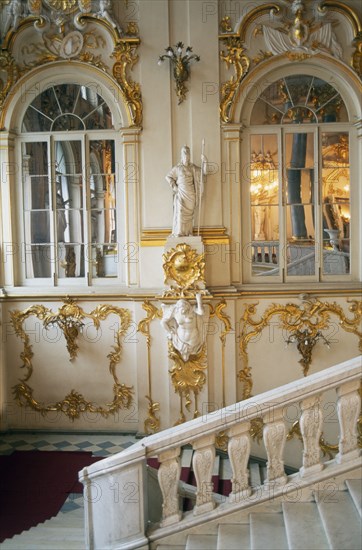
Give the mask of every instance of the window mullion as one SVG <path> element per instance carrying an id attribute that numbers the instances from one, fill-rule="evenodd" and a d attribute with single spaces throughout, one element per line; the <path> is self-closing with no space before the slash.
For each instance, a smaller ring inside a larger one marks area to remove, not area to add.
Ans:
<path id="1" fill-rule="evenodd" d="M 88 286 L 91 286 L 93 262 L 96 260 L 92 258 L 91 233 L 91 220 L 90 216 L 91 210 L 90 174 L 89 137 L 84 134 L 82 141 L 82 154 L 83 160 L 82 171 L 82 175 L 84 183 L 83 188 L 83 200 L 84 210 L 83 214 L 84 232 L 84 251 L 85 273 Z"/>
<path id="2" fill-rule="evenodd" d="M 284 130 L 281 128 L 279 132 L 278 140 L 280 164 L 279 167 L 279 177 L 281 182 L 279 192 L 279 207 L 280 211 L 279 222 L 279 239 L 280 245 L 279 260 L 281 272 L 280 275 L 282 282 L 285 282 L 286 266 L 287 251 L 286 228 L 286 172 L 284 146 Z"/>
<path id="3" fill-rule="evenodd" d="M 53 136 L 49 136 L 48 141 L 48 175 L 49 181 L 48 185 L 49 191 L 49 206 L 51 214 L 50 217 L 50 233 L 51 237 L 50 256 L 50 260 L 52 268 L 53 285 L 58 286 L 58 271 L 57 267 L 58 263 L 58 247 L 57 236 L 55 231 L 57 214 L 56 209 L 56 172 L 55 141 Z"/>

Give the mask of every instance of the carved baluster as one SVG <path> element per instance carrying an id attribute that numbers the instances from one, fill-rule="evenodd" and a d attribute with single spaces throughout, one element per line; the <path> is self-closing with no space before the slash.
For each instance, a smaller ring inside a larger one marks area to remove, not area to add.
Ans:
<path id="1" fill-rule="evenodd" d="M 161 464 L 158 470 L 158 479 L 163 498 L 162 511 L 162 520 L 161 525 L 162 527 L 176 523 L 181 519 L 182 515 L 179 509 L 179 504 L 178 485 L 180 477 L 181 468 L 179 454 L 180 456 L 180 447 L 179 447 L 162 452 L 158 457 L 158 459 Z"/>
<path id="2" fill-rule="evenodd" d="M 303 456 L 303 465 L 300 471 L 300 475 L 303 477 L 323 469 L 323 465 L 320 461 L 320 444 L 319 442 L 322 430 L 323 416 L 320 406 L 320 395 L 305 399 L 301 404 L 302 413 L 300 421 L 300 427 L 304 445 Z"/>
<path id="3" fill-rule="evenodd" d="M 283 411 L 281 410 L 272 410 L 264 416 L 264 421 L 263 438 L 267 453 L 268 460 L 267 465 L 267 479 L 264 485 L 285 484 L 287 480 L 284 470 L 283 454 L 286 438 L 286 428 L 283 419 Z"/>
<path id="4" fill-rule="evenodd" d="M 232 482 L 232 490 L 229 496 L 229 502 L 238 502 L 245 498 L 251 494 L 251 488 L 248 482 L 248 471 L 247 466 L 250 453 L 250 422 L 245 422 L 245 423 L 233 426 L 228 432 L 229 439 L 228 448 L 228 452 L 233 473 Z"/>
<path id="5" fill-rule="evenodd" d="M 360 412 L 361 402 L 358 390 L 359 390 L 359 380 L 347 383 L 337 389 L 338 400 L 337 403 L 337 411 L 340 427 L 339 452 L 336 456 L 336 462 L 340 463 L 352 460 L 359 456 L 358 440 L 357 423 Z"/>
<path id="6" fill-rule="evenodd" d="M 196 504 L 193 511 L 194 515 L 198 515 L 212 510 L 215 506 L 212 494 L 213 490 L 212 479 L 212 474 L 215 457 L 215 435 L 203 437 L 193 442 L 193 447 L 194 451 L 193 458 L 193 468 L 195 475 L 197 485 Z"/>

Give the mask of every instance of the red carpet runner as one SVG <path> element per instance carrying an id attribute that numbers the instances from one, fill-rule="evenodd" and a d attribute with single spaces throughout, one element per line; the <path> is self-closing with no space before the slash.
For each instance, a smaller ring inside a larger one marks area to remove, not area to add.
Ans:
<path id="1" fill-rule="evenodd" d="M 102 457 L 94 457 L 91 452 L 45 451 L 15 451 L 10 455 L 0 456 L 0 542 L 34 526 L 56 515 L 64 503 L 70 493 L 82 493 L 83 486 L 78 482 L 78 473 L 82 468 L 102 459 Z"/>

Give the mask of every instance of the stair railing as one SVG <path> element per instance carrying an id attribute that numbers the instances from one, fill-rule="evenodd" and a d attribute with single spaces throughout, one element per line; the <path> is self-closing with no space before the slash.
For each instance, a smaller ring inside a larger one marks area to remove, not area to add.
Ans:
<path id="1" fill-rule="evenodd" d="M 126 450 L 83 469 L 80 473 L 80 479 L 84 486 L 87 546 L 91 550 L 148 548 L 149 542 L 236 511 L 303 488 L 346 472 L 360 465 L 357 424 L 360 412 L 360 401 L 361 358 L 354 358 L 341 364 L 211 413 L 145 438 Z M 330 389 L 336 389 L 339 430 L 339 452 L 333 460 L 322 462 L 319 444 L 323 421 L 320 397 Z M 302 465 L 298 473 L 288 476 L 284 472 L 283 453 L 287 435 L 286 409 L 294 404 L 301 404 L 300 428 L 303 440 Z M 215 438 L 221 431 L 229 437 L 228 450 L 233 474 L 231 494 L 221 503 L 214 498 L 211 479 L 215 455 Z M 256 488 L 250 487 L 247 467 L 251 444 L 250 427 L 252 420 L 263 419 L 263 440 L 267 456 L 267 477 L 263 486 Z M 195 507 L 187 513 L 181 511 L 179 488 L 181 446 L 191 443 L 193 448 L 193 468 L 197 482 Z M 158 481 L 163 500 L 161 521 L 157 525 L 149 526 L 147 485 L 146 458 L 157 456 L 159 462 Z"/>

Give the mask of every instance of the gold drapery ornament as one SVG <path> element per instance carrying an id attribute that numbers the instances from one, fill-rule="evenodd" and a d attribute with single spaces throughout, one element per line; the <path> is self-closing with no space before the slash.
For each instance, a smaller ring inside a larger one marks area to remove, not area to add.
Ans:
<path id="1" fill-rule="evenodd" d="M 73 421 L 84 412 L 99 414 L 105 418 L 123 408 L 129 409 L 133 401 L 133 388 L 121 383 L 117 377 L 116 368 L 121 361 L 122 347 L 121 343 L 131 324 L 131 314 L 129 310 L 111 305 L 99 305 L 91 313 L 87 313 L 78 305 L 69 297 L 55 315 L 49 308 L 42 305 L 33 305 L 23 311 L 14 310 L 10 312 L 11 322 L 17 335 L 23 342 L 23 350 L 20 356 L 23 363 L 21 367 L 27 371 L 19 383 L 13 387 L 13 395 L 20 406 L 28 406 L 45 416 L 50 412 L 59 411 L 63 413 Z M 111 313 L 118 316 L 120 320 L 120 327 L 115 334 L 115 343 L 107 357 L 109 361 L 109 371 L 114 381 L 113 390 L 113 401 L 103 406 L 98 406 L 88 400 L 79 392 L 73 389 L 62 399 L 53 404 L 47 405 L 36 400 L 34 396 L 34 389 L 27 383 L 33 374 L 33 368 L 32 359 L 34 355 L 29 336 L 23 326 L 26 319 L 33 316 L 42 321 L 45 329 L 54 324 L 64 333 L 71 361 L 77 357 L 78 346 L 76 341 L 83 322 L 87 319 L 91 320 L 95 328 L 99 330 L 101 321 L 105 320 Z"/>
<path id="2" fill-rule="evenodd" d="M 162 310 L 156 307 L 148 301 L 146 301 L 142 304 L 142 308 L 146 311 L 147 316 L 138 323 L 137 331 L 141 332 L 146 337 L 147 351 L 147 362 L 148 384 L 148 395 L 145 396 L 149 402 L 148 407 L 148 416 L 144 423 L 144 429 L 146 434 L 150 434 L 159 431 L 160 425 L 160 418 L 155 415 L 160 409 L 160 403 L 153 401 L 152 394 L 152 381 L 151 358 L 151 344 L 150 323 L 155 319 L 162 319 Z"/>
<path id="3" fill-rule="evenodd" d="M 232 65 L 234 69 L 235 73 L 228 81 L 222 84 L 221 89 L 220 115 L 222 122 L 230 122 L 232 119 L 232 114 L 231 112 L 237 90 L 242 80 L 248 72 L 250 65 L 250 60 L 248 56 L 244 55 L 245 49 L 242 42 L 239 37 L 233 36 L 222 39 L 227 49 L 227 54 L 223 51 L 220 52 L 220 57 L 226 64 L 228 68 Z"/>
<path id="4" fill-rule="evenodd" d="M 243 315 L 240 320 L 240 352 L 244 367 L 238 373 L 239 380 L 243 383 L 243 399 L 250 398 L 252 389 L 252 374 L 247 351 L 249 342 L 260 334 L 269 325 L 272 318 L 277 315 L 280 322 L 279 327 L 291 334 L 296 331 L 302 332 L 307 329 L 311 338 L 316 337 L 318 332 L 328 329 L 331 325 L 331 316 L 337 316 L 340 327 L 345 331 L 356 335 L 359 339 L 359 350 L 362 351 L 362 333 L 359 328 L 362 316 L 362 301 L 352 300 L 346 300 L 350 304 L 348 309 L 353 314 L 352 318 L 347 317 L 341 306 L 335 303 L 322 302 L 316 298 L 312 299 L 302 297 L 302 304 L 271 304 L 260 319 L 255 318 L 257 304 L 246 304 Z M 309 366 L 304 373 L 308 374 Z"/>
<path id="5" fill-rule="evenodd" d="M 170 284 L 171 289 L 164 292 L 163 296 L 182 297 L 191 297 L 195 296 L 196 292 L 200 292 L 199 284 L 205 285 L 205 258 L 204 254 L 197 254 L 196 250 L 186 243 L 180 243 L 175 247 L 163 255 L 164 282 L 167 284 L 170 280 L 177 284 Z"/>
<path id="6" fill-rule="evenodd" d="M 185 398 L 185 407 L 189 412 L 192 402 L 191 393 L 194 393 L 194 411 L 193 418 L 197 418 L 200 414 L 198 407 L 198 395 L 202 389 L 206 381 L 206 371 L 207 367 L 206 360 L 206 346 L 196 355 L 191 355 L 187 361 L 183 360 L 179 352 L 173 346 L 169 341 L 169 358 L 173 361 L 174 365 L 169 371 L 175 392 L 179 394 L 180 400 L 180 416 L 175 425 L 185 422 L 186 418 L 183 407 L 183 398 Z"/>
<path id="7" fill-rule="evenodd" d="M 138 41 L 133 41 L 129 42 L 120 42 L 115 48 L 111 56 L 116 59 L 112 69 L 113 75 L 120 87 L 125 101 L 129 110 L 129 116 L 131 124 L 135 126 L 141 125 L 142 121 L 142 103 L 140 85 L 132 80 L 128 74 L 128 69 L 132 69 L 135 64 L 138 60 L 138 56 L 136 53 L 136 48 L 138 45 Z"/>

